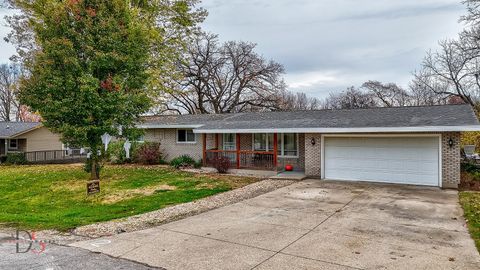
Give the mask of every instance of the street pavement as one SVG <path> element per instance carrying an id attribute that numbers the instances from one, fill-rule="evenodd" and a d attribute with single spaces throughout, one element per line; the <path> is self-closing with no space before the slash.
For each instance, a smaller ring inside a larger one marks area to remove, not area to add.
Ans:
<path id="1" fill-rule="evenodd" d="M 17 241 L 16 238 L 9 235 L 0 233 L 0 270 L 61 270 L 65 269 L 72 270 L 88 270 L 92 269 L 99 270 L 115 269 L 136 270 L 163 269 L 159 268 L 148 267 L 140 263 L 133 262 L 125 259 L 114 258 L 104 254 L 95 253 L 84 249 L 57 245 L 53 243 L 43 243 L 27 241 L 23 240 Z"/>

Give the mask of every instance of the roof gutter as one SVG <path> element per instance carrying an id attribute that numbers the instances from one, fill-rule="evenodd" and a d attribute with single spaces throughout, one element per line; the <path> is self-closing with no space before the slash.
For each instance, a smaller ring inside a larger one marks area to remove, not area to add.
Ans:
<path id="1" fill-rule="evenodd" d="M 217 133 L 386 133 L 391 132 L 395 133 L 404 132 L 457 132 L 476 131 L 480 131 L 480 125 L 468 125 L 464 126 L 429 126 L 407 127 L 374 127 L 352 128 L 278 128 L 248 129 L 193 129 L 194 133 L 204 133 L 208 134 Z"/>
<path id="2" fill-rule="evenodd" d="M 187 128 L 194 129 L 202 127 L 204 125 L 187 125 L 183 124 L 175 125 L 155 124 L 139 124 L 135 126 L 140 129 L 170 129 Z"/>

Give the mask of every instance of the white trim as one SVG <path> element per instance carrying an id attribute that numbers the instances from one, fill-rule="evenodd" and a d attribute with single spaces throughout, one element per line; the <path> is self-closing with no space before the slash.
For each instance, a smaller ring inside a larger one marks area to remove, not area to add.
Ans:
<path id="1" fill-rule="evenodd" d="M 182 124 L 178 125 L 174 125 L 156 124 L 140 124 L 135 126 L 140 129 L 194 129 L 202 127 L 204 125 L 184 125 Z"/>
<path id="2" fill-rule="evenodd" d="M 426 133 L 422 134 L 408 133 L 404 134 L 329 134 L 323 135 L 321 136 L 328 137 L 437 137 L 442 134 L 433 133 L 431 134 Z"/>
<path id="3" fill-rule="evenodd" d="M 324 149 L 325 145 L 324 139 L 325 135 L 321 135 L 321 144 L 320 146 L 321 150 L 321 154 L 320 159 L 321 159 L 320 163 L 321 179 L 325 179 L 325 153 Z"/>
<path id="4" fill-rule="evenodd" d="M 24 131 L 20 132 L 16 134 L 11 135 L 9 138 L 14 138 L 25 134 L 40 128 L 43 127 L 43 124 L 40 123 L 40 124 L 34 127 Z"/>
<path id="5" fill-rule="evenodd" d="M 197 134 L 194 133 L 192 129 L 184 128 L 179 128 L 181 129 L 176 129 L 175 134 L 176 132 L 176 143 L 179 144 L 196 144 L 197 142 Z M 179 141 L 178 138 L 178 131 L 181 130 L 186 130 L 184 131 L 192 130 L 192 131 L 194 134 L 194 141 L 188 141 L 188 136 L 186 131 L 185 137 L 186 135 L 186 141 Z"/>
<path id="6" fill-rule="evenodd" d="M 194 133 L 205 133 L 209 134 L 214 133 L 328 133 L 352 133 L 389 132 L 451 132 L 474 131 L 480 131 L 480 125 L 468 125 L 466 126 L 429 126 L 407 127 L 390 127 L 346 128 L 281 128 L 259 129 L 194 129 Z"/>
<path id="7" fill-rule="evenodd" d="M 443 149 L 442 148 L 442 134 L 339 134 L 337 135 L 333 134 L 321 135 L 321 136 L 321 179 L 325 179 L 325 137 L 434 137 L 438 138 L 439 147 L 438 150 L 438 164 L 439 162 L 438 171 L 438 187 L 442 188 L 443 181 L 442 170 L 443 166 L 442 153 Z"/>
<path id="8" fill-rule="evenodd" d="M 443 150 L 442 143 L 443 139 L 442 134 L 438 134 L 439 138 L 439 154 L 438 152 L 439 158 L 438 157 L 439 167 L 439 187 L 442 188 L 443 186 L 443 174 L 442 176 L 443 168 L 443 154 L 442 156 Z"/>

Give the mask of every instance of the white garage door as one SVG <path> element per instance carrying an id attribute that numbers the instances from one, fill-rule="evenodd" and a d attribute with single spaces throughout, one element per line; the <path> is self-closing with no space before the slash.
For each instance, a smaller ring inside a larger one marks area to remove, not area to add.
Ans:
<path id="1" fill-rule="evenodd" d="M 439 185 L 439 137 L 325 137 L 324 144 L 324 163 L 325 173 L 324 177 L 327 179 L 397 183 L 435 186 Z"/>

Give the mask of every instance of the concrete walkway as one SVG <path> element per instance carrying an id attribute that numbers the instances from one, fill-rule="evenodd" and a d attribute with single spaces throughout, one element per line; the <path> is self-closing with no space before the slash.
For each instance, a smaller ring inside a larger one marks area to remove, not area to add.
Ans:
<path id="1" fill-rule="evenodd" d="M 480 257 L 465 226 L 456 191 L 443 191 L 438 189 L 407 186 L 333 182 L 314 180 L 306 180 L 287 187 L 238 203 L 151 229 L 75 243 L 74 246 L 167 269 L 436 269 L 480 269 Z"/>

